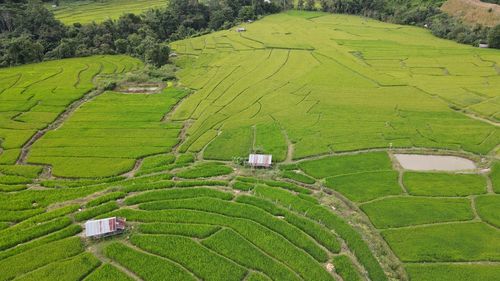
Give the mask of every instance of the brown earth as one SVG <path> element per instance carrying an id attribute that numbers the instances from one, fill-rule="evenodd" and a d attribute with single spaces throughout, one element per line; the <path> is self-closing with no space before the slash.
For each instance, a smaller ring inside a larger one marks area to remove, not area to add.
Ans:
<path id="1" fill-rule="evenodd" d="M 492 27 L 496 25 L 500 24 L 500 5 L 482 2 L 479 0 L 449 0 L 442 5 L 441 10 L 448 14 L 458 18 L 462 19 L 464 23 L 474 25 L 479 24 Z"/>

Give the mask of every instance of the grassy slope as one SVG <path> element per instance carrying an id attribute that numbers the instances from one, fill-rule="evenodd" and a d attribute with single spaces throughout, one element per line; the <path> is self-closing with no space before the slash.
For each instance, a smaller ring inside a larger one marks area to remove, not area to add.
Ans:
<path id="1" fill-rule="evenodd" d="M 108 19 L 116 19 L 124 13 L 132 13 L 139 14 L 151 8 L 154 8 L 166 6 L 166 0 L 117 0 L 95 1 L 90 0 L 86 1 L 66 1 L 62 0 L 58 8 L 52 8 L 52 5 L 47 4 L 49 10 L 51 10 L 59 20 L 66 24 L 81 23 L 101 22 Z"/>
<path id="2" fill-rule="evenodd" d="M 472 119 L 449 108 L 465 108 L 484 118 L 496 120 L 497 105 L 493 102 L 498 95 L 495 90 L 500 83 L 493 61 L 498 62 L 499 51 L 478 49 L 435 38 L 426 30 L 413 27 L 404 27 L 351 16 L 300 12 L 269 16 L 252 24 L 245 24 L 247 32 L 240 34 L 230 30 L 172 43 L 173 48 L 180 54 L 195 54 L 198 58 L 183 56 L 177 62 L 185 68 L 180 74 L 181 82 L 198 91 L 183 102 L 173 114 L 175 120 L 194 120 L 188 131 L 187 140 L 181 147 L 182 151 L 200 151 L 206 146 L 205 157 L 210 159 L 229 160 L 237 156 L 245 157 L 251 149 L 281 155 L 286 151 L 280 138 L 263 138 L 259 131 L 263 128 L 273 128 L 278 136 L 280 129 L 294 145 L 294 159 L 326 153 L 383 147 L 429 147 L 466 150 L 477 153 L 488 153 L 499 142 L 499 129 L 487 123 Z M 481 83 L 486 78 L 490 84 Z"/>

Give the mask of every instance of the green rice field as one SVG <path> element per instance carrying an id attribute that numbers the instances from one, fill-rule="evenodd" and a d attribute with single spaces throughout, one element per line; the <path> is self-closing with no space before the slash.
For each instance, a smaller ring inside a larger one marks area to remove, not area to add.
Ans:
<path id="1" fill-rule="evenodd" d="M 96 56 L 45 62 L 0 70 L 0 280 L 73 280 L 77 281 L 132 280 L 253 280 L 435 281 L 496 281 L 500 273 L 500 182 L 499 145 L 500 51 L 469 47 L 433 37 L 426 29 L 389 24 L 354 16 L 325 14 L 317 12 L 285 12 L 243 25 L 247 32 L 223 31 L 171 43 L 178 56 L 172 61 L 179 66 L 178 80 L 153 93 L 132 93 L 101 86 L 103 80 L 125 77 L 145 66 L 138 60 L 127 56 Z M 394 158 L 396 153 L 453 155 L 471 159 L 478 168 L 462 171 L 408 171 Z M 125 233 L 98 240 L 84 237 L 84 225 L 87 220 L 114 217 L 127 218 Z M 271 169 L 254 169 L 242 164 L 251 152 L 272 154 L 274 162 Z M 67 23 L 100 18 L 90 13 L 64 15 L 65 1 L 58 16 Z M 115 17 L 104 9 L 95 9 L 105 16 Z"/>
<path id="2" fill-rule="evenodd" d="M 164 0 L 107 0 L 103 1 L 91 0 L 80 1 L 62 0 L 59 6 L 55 8 L 48 4 L 47 3 L 47 8 L 54 13 L 57 19 L 66 24 L 71 24 L 78 23 L 85 24 L 93 22 L 101 22 L 110 19 L 118 19 L 122 14 L 129 13 L 140 14 L 149 9 L 165 7 L 168 3 Z"/>

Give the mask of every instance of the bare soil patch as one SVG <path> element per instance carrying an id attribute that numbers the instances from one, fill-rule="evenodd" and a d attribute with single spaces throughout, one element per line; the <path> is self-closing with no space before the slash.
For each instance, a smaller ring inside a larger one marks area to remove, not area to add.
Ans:
<path id="1" fill-rule="evenodd" d="M 448 14 L 461 19 L 466 23 L 473 25 L 475 24 L 479 24 L 492 27 L 500 23 L 500 5 L 489 3 L 482 2 L 479 0 L 449 0 L 442 5 L 441 10 Z"/>
<path id="2" fill-rule="evenodd" d="M 165 88 L 165 84 L 161 83 L 123 83 L 118 86 L 115 90 L 116 91 L 125 94 L 154 94 L 161 93 L 164 88 Z"/>
<path id="3" fill-rule="evenodd" d="M 406 154 L 395 154 L 394 156 L 399 163 L 403 169 L 407 170 L 418 171 L 462 171 L 473 170 L 477 169 L 476 164 L 472 161 L 468 159 L 460 157 L 454 156 L 430 155 Z"/>

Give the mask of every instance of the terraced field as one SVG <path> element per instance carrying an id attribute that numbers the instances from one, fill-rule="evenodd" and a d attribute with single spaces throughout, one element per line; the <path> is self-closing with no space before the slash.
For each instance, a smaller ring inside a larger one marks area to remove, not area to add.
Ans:
<path id="1" fill-rule="evenodd" d="M 487 154 L 499 143 L 499 130 L 495 123 L 499 117 L 498 90 L 500 83 L 498 66 L 499 60 L 498 51 L 477 49 L 437 39 L 424 30 L 411 27 L 392 25 L 360 18 L 340 15 L 333 17 L 320 14 L 292 12 L 288 15 L 273 16 L 245 27 L 249 30 L 240 34 L 233 31 L 227 31 L 175 43 L 174 47 L 178 53 L 186 55 L 182 64 L 185 68 L 180 74 L 181 82 L 199 91 L 183 102 L 173 116 L 174 120 L 192 122 L 181 151 L 199 152 L 206 148 L 204 155 L 208 159 L 229 160 L 235 156 L 243 156 L 253 149 L 273 153 L 282 161 L 287 153 L 287 144 L 292 143 L 294 147 L 293 160 L 315 155 L 372 148 L 407 147 L 441 148 Z M 483 119 L 487 122 L 470 118 L 467 114 Z"/>
<path id="2" fill-rule="evenodd" d="M 101 22 L 110 19 L 116 19 L 125 13 L 129 13 L 140 14 L 149 9 L 154 8 L 164 7 L 167 5 L 165 0 L 115 0 L 97 1 L 93 0 L 81 1 L 76 1 L 60 1 L 60 6 L 55 8 L 49 5 L 49 9 L 55 14 L 56 18 L 66 24 L 80 23 L 82 24 L 94 22 Z"/>
<path id="3" fill-rule="evenodd" d="M 0 70 L 0 280 L 323 280 L 441 280 L 494 281 L 500 274 L 500 218 L 498 214 L 500 183 L 498 104 L 500 82 L 499 51 L 475 49 L 435 38 L 422 29 L 392 25 L 350 16 L 290 12 L 265 18 L 247 26 L 247 32 L 225 31 L 173 43 L 181 69 L 178 83 L 152 95 L 103 90 L 97 82 L 143 67 L 138 60 L 121 56 L 104 56 L 55 61 Z M 421 172 L 404 170 L 394 157 L 395 153 L 451 154 L 472 159 L 478 168 L 459 172 Z M 81 227 L 89 219 L 117 216 L 128 219 L 125 234 L 95 241 L 84 237 Z M 272 153 L 277 164 L 270 170 L 255 170 L 241 165 L 239 159 L 252 151 Z"/>

